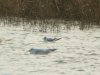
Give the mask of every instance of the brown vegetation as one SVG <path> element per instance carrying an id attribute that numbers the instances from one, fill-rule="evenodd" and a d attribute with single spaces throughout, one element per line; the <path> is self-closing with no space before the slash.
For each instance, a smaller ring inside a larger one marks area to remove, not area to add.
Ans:
<path id="1" fill-rule="evenodd" d="M 26 18 L 37 19 L 56 19 L 71 20 L 77 20 L 89 22 L 94 22 L 99 23 L 100 21 L 100 0 L 0 0 L 0 16 L 2 17 L 9 16 Z"/>

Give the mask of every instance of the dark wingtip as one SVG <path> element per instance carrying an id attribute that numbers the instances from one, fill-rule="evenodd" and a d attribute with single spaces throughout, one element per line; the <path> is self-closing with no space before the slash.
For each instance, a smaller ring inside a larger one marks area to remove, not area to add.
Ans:
<path id="1" fill-rule="evenodd" d="M 55 40 L 60 40 L 62 38 L 58 38 Z"/>
<path id="2" fill-rule="evenodd" d="M 61 39 L 60 37 L 59 39 Z"/>
<path id="3" fill-rule="evenodd" d="M 54 51 L 58 49 L 56 49 L 51 49 L 51 51 Z"/>

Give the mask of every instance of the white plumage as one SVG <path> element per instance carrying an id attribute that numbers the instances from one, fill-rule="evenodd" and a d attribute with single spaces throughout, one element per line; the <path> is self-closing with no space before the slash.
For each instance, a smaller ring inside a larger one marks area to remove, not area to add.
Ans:
<path id="1" fill-rule="evenodd" d="M 53 51 L 58 50 L 56 49 L 40 49 L 36 48 L 32 48 L 29 50 L 30 54 L 48 54 Z"/>
<path id="2" fill-rule="evenodd" d="M 44 41 L 49 42 L 53 42 L 61 39 L 62 38 L 52 37 L 44 37 L 44 39 L 43 37 Z"/>

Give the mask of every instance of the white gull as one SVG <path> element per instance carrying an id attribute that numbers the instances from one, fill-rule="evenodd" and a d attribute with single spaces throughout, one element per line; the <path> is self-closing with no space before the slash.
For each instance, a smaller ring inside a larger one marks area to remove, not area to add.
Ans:
<path id="1" fill-rule="evenodd" d="M 58 50 L 56 49 L 42 49 L 36 48 L 32 48 L 29 50 L 30 54 L 48 54 L 53 51 Z"/>
<path id="2" fill-rule="evenodd" d="M 44 41 L 49 42 L 53 42 L 61 39 L 62 38 L 52 37 L 44 37 L 44 39 L 43 37 Z"/>

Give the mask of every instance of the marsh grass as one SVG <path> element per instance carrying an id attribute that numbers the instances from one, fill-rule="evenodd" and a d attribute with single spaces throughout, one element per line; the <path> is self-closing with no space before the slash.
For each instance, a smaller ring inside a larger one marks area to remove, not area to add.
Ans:
<path id="1" fill-rule="evenodd" d="M 57 32 L 61 31 L 63 25 L 64 29 L 69 30 L 73 27 L 78 26 L 80 30 L 82 30 L 92 28 L 95 26 L 100 26 L 100 0 L 15 0 L 11 1 L 7 0 L 0 0 L 0 17 L 2 23 L 3 21 L 3 25 L 10 26 L 23 26 L 23 28 L 28 29 L 30 28 L 34 30 L 34 32 L 37 28 L 40 32 L 45 32 L 50 31 Z"/>
<path id="2" fill-rule="evenodd" d="M 15 27 L 20 26 L 24 28 L 22 29 L 28 30 L 32 30 L 34 32 L 38 31 L 41 32 L 60 32 L 62 30 L 71 30 L 72 26 L 73 28 L 77 27 L 81 30 L 89 29 L 94 27 L 95 26 L 100 26 L 98 25 L 97 25 L 94 23 L 82 21 L 67 21 L 63 20 L 51 19 L 39 20 L 35 20 L 23 18 L 11 17 L 4 17 L 0 19 L 1 23 L 0 21 L 1 24 L 0 25 L 9 27 L 14 26 Z"/>

